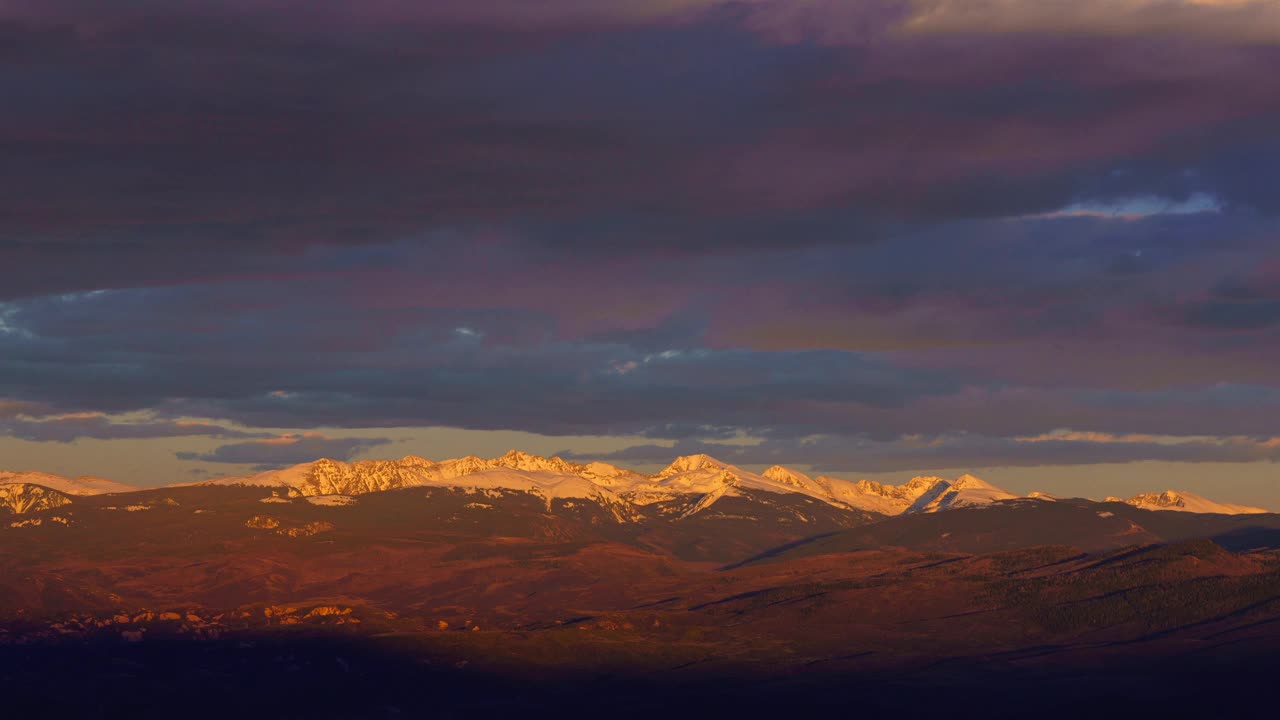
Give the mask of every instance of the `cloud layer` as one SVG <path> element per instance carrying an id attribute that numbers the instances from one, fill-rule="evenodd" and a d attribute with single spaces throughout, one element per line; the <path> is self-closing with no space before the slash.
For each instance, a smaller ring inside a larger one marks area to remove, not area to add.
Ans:
<path id="1" fill-rule="evenodd" d="M 555 2 L 192 2 L 0 2 L 0 151 L 0 435 L 35 441 L 201 437 L 244 441 L 186 455 L 191 462 L 273 464 L 320 454 L 351 457 L 374 443 L 304 434 L 318 428 L 450 427 L 570 436 L 648 435 L 662 451 L 747 436 L 760 444 L 742 457 L 801 456 L 830 468 L 1100 462 L 1140 459 L 1246 461 L 1275 459 L 1269 441 L 1280 433 L 1280 84 L 1280 19 L 1275 2 L 986 0 Z M 1096 436 L 1026 442 L 1059 430 L 1182 439 L 1104 443 Z"/>
<path id="2" fill-rule="evenodd" d="M 184 452 L 178 453 L 179 459 L 222 464 L 254 465 L 258 471 L 313 461 L 320 458 L 347 460 L 359 453 L 392 442 L 385 438 L 333 438 L 317 433 L 307 433 L 280 436 L 222 445 L 207 453 Z"/>

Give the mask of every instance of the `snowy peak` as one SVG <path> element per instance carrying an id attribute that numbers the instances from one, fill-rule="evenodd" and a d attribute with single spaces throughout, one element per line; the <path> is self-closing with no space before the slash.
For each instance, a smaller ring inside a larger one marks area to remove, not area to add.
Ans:
<path id="1" fill-rule="evenodd" d="M 556 457 L 547 458 L 514 450 L 495 458 L 485 459 L 474 455 L 436 462 L 412 455 L 400 460 L 369 460 L 350 463 L 326 458 L 280 470 L 270 471 L 247 477 L 221 478 L 203 484 L 261 486 L 282 488 L 292 497 L 348 496 L 414 487 L 449 487 L 469 489 L 505 489 L 530 492 L 545 499 L 564 497 L 590 498 L 609 503 L 616 502 L 611 486 L 632 483 L 644 476 L 603 463 L 580 465 Z"/>
<path id="2" fill-rule="evenodd" d="M 680 474 L 706 470 L 725 470 L 729 465 L 704 454 L 696 454 L 676 458 L 673 462 L 657 474 L 657 478 L 665 478 Z"/>
<path id="3" fill-rule="evenodd" d="M 764 477 L 775 482 L 786 486 L 798 488 L 810 488 L 813 484 L 812 479 L 806 475 L 781 466 L 775 465 L 765 470 L 761 475 Z"/>
<path id="4" fill-rule="evenodd" d="M 835 483 L 842 483 L 833 487 L 833 494 L 841 501 L 856 508 L 888 515 L 929 512 L 958 507 L 983 505 L 1016 496 L 971 475 L 964 475 L 953 480 L 930 476 L 918 476 L 900 485 L 891 485 L 864 479 L 851 483 L 830 479 Z"/>
<path id="5" fill-rule="evenodd" d="M 415 455 L 408 455 L 398 461 L 400 465 L 408 467 L 430 467 L 435 465 L 435 462 Z"/>
<path id="6" fill-rule="evenodd" d="M 364 461 L 352 464 L 325 458 L 294 469 L 284 470 L 281 474 L 290 473 L 295 470 L 302 470 L 298 483 L 286 481 L 282 483 L 293 487 L 305 496 L 328 495 L 350 495 L 405 487 L 413 484 L 418 467 L 412 464 L 404 465 L 397 461 Z"/>
<path id="7" fill-rule="evenodd" d="M 469 455 L 461 458 L 445 460 L 431 467 L 430 471 L 432 476 L 444 478 L 459 477 L 476 472 L 494 468 L 493 462 L 474 455 Z"/>
<path id="8" fill-rule="evenodd" d="M 903 485 L 899 486 L 907 491 L 909 495 L 917 498 L 940 483 L 948 482 L 945 479 L 937 476 L 916 476 Z"/>
<path id="9" fill-rule="evenodd" d="M 928 513 L 955 508 L 984 506 L 998 501 L 1015 499 L 1017 496 L 971 475 L 964 475 L 951 482 L 942 481 L 937 483 L 918 498 L 905 512 L 910 513 Z"/>
<path id="10" fill-rule="evenodd" d="M 860 493 L 888 498 L 902 498 L 908 496 L 904 486 L 893 486 L 870 480 L 862 479 L 855 482 L 853 487 Z"/>
<path id="11" fill-rule="evenodd" d="M 1139 494 L 1122 502 L 1143 509 L 1157 511 L 1173 511 L 1215 514 L 1258 514 L 1269 512 L 1260 508 L 1216 502 L 1195 494 L 1182 491 L 1167 490 L 1161 493 L 1149 493 Z"/>
<path id="12" fill-rule="evenodd" d="M 633 484 L 637 481 L 643 479 L 642 475 L 634 471 L 621 468 L 602 462 L 591 462 L 579 467 L 577 474 L 582 477 L 604 487 L 615 487 Z"/>
<path id="13" fill-rule="evenodd" d="M 6 511 L 13 514 L 22 514 L 55 508 L 71 504 L 73 500 L 67 494 L 39 485 L 28 483 L 6 483 L 0 485 L 0 511 Z"/>
<path id="14" fill-rule="evenodd" d="M 1171 490 L 1167 490 L 1161 493 L 1150 493 L 1140 494 L 1125 502 L 1140 507 L 1144 507 L 1164 509 L 1185 509 L 1186 503 L 1180 494 Z"/>
<path id="15" fill-rule="evenodd" d="M 473 455 L 436 462 L 412 454 L 399 460 L 368 460 L 349 463 L 326 458 L 293 467 L 246 477 L 215 480 L 207 484 L 267 486 L 281 488 L 292 497 L 351 495 L 413 487 L 447 487 L 467 490 L 500 489 L 533 493 L 550 503 L 551 498 L 588 498 L 613 508 L 638 508 L 671 501 L 694 502 L 701 511 L 723 498 L 752 495 L 758 491 L 779 495 L 800 494 L 844 510 L 893 515 L 936 512 L 959 508 L 987 506 L 1019 497 L 969 473 L 950 480 L 934 476 L 916 476 L 898 486 L 865 479 L 853 481 L 823 476 L 815 478 L 778 464 L 756 474 L 704 454 L 680 456 L 656 474 L 646 475 L 601 462 L 580 463 L 513 450 L 489 459 Z M 1214 502 L 1189 492 L 1170 491 L 1139 495 L 1124 502 L 1143 509 L 1225 514 L 1264 513 L 1263 509 Z M 1030 497 L 1049 501 L 1054 497 L 1035 492 Z"/>
<path id="16" fill-rule="evenodd" d="M 73 479 L 42 472 L 18 472 L 0 471 L 0 483 L 9 484 L 33 484 L 52 489 L 70 496 L 87 496 L 112 493 L 132 492 L 142 488 L 104 479 L 85 476 Z"/>
<path id="17" fill-rule="evenodd" d="M 547 458 L 515 450 L 511 450 L 505 454 L 490 461 L 490 465 L 495 468 L 499 467 L 522 470 L 532 472 L 558 472 L 576 474 L 578 467 L 557 457 Z"/>
<path id="18" fill-rule="evenodd" d="M 964 474 L 951 483 L 951 488 L 955 490 L 992 490 L 997 488 L 983 480 L 970 474 Z"/>

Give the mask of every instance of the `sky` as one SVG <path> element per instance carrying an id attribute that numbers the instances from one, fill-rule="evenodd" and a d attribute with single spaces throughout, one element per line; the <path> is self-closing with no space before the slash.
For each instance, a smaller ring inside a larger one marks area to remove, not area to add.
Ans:
<path id="1" fill-rule="evenodd" d="M 0 0 L 0 469 L 95 475 L 146 486 L 190 481 L 313 460 L 494 455 L 511 448 L 648 469 L 696 451 L 749 467 L 778 463 L 834 476 L 889 479 L 973 471 L 1012 490 L 1098 496 L 1175 488 L 1280 510 L 1280 65 L 1280 3 L 1275 0 L 474 0 L 188 0 Z"/>

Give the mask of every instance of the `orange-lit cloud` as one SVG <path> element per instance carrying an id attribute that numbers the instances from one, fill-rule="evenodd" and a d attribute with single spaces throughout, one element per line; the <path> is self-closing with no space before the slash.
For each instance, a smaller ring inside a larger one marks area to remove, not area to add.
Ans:
<path id="1" fill-rule="evenodd" d="M 917 0 L 915 12 L 901 27 L 907 32 L 924 34 L 961 32 L 986 34 L 1015 33 L 1073 34 L 1103 36 L 1182 35 L 1232 42 L 1280 42 L 1280 4 L 1270 0 Z"/>
<path id="2" fill-rule="evenodd" d="M 1060 441 L 1077 442 L 1110 443 L 1157 442 L 1157 436 L 1142 434 L 1129 434 L 1119 435 L 1110 433 L 1064 430 L 1032 436 L 1014 438 L 1020 442 L 1056 442 Z"/>
<path id="3" fill-rule="evenodd" d="M 251 465 L 261 468 L 275 467 L 312 461 L 323 457 L 347 460 L 372 448 L 391 443 L 390 438 L 330 437 L 322 433 L 310 432 L 290 434 L 223 445 L 205 453 L 191 452 L 180 452 L 176 454 L 179 460 L 219 463 Z"/>

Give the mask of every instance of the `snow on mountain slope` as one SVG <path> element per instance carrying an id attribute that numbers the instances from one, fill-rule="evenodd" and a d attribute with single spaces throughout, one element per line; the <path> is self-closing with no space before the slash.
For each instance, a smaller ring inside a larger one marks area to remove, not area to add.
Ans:
<path id="1" fill-rule="evenodd" d="M 142 488 L 99 478 L 85 476 L 73 479 L 42 472 L 18 472 L 0 471 L 0 483 L 13 484 L 35 484 L 69 495 L 78 496 L 88 496 L 101 494 L 131 492 Z"/>
<path id="2" fill-rule="evenodd" d="M 725 497 L 741 497 L 757 490 L 780 495 L 801 494 L 841 509 L 889 515 L 928 513 L 963 507 L 979 507 L 1019 497 L 969 474 L 952 480 L 930 476 L 916 477 L 898 486 L 866 480 L 851 481 L 828 477 L 813 477 L 778 465 L 756 474 L 704 454 L 680 456 L 656 474 L 646 475 L 600 462 L 583 464 L 513 450 L 493 459 L 470 456 L 436 462 L 412 455 L 400 460 L 374 460 L 349 463 L 326 459 L 247 477 L 217 479 L 201 484 L 256 485 L 281 488 L 292 497 L 347 496 L 412 487 L 447 487 L 474 490 L 506 489 L 527 492 L 545 499 L 550 509 L 552 498 L 591 499 L 620 517 L 630 517 L 646 506 L 677 501 L 688 503 L 684 516 L 700 513 Z M 1213 513 L 1266 512 L 1260 509 L 1216 503 L 1191 493 L 1171 493 L 1145 495 L 1126 501 L 1138 507 Z"/>
<path id="3" fill-rule="evenodd" d="M 621 468 L 601 462 L 592 462 L 580 466 L 577 474 L 601 486 L 610 487 L 626 486 L 635 483 L 645 476 L 631 470 Z"/>
<path id="4" fill-rule="evenodd" d="M 668 466 L 653 476 L 635 476 L 630 484 L 619 488 L 620 495 L 639 505 L 645 505 L 672 499 L 681 495 L 697 494 L 704 496 L 690 514 L 704 510 L 721 498 L 741 496 L 741 490 L 755 490 L 784 495 L 795 493 L 808 496 L 829 504 L 846 509 L 861 509 L 842 500 L 838 493 L 847 492 L 852 483 L 832 478 L 813 479 L 802 473 L 779 466 L 774 466 L 759 474 L 753 473 L 704 455 L 691 455 L 677 458 Z"/>
<path id="5" fill-rule="evenodd" d="M 242 478 L 227 478 L 210 481 L 205 484 L 278 486 L 289 488 L 291 495 L 306 496 L 337 495 L 353 495 L 422 485 L 425 474 L 435 468 L 435 464 L 423 465 L 415 455 L 400 461 L 366 461 L 351 463 L 325 459 Z"/>
<path id="6" fill-rule="evenodd" d="M 800 493 L 840 507 L 849 507 L 832 496 L 832 484 L 846 481 L 814 480 L 800 473 L 776 466 L 763 474 L 750 473 L 705 455 L 679 457 L 658 474 L 648 476 L 600 462 L 578 464 L 556 457 L 546 458 L 514 450 L 492 460 L 473 456 L 435 462 L 414 456 L 397 461 L 362 461 L 350 463 L 326 459 L 246 477 L 221 478 L 200 484 L 281 487 L 292 497 L 351 495 L 413 487 L 450 487 L 480 490 L 503 489 L 525 491 L 549 501 L 554 498 L 581 498 L 593 500 L 618 515 L 634 514 L 634 510 L 623 509 L 696 496 L 694 513 L 707 508 L 723 497 L 741 496 L 740 490 L 761 490 L 777 494 Z"/>
<path id="7" fill-rule="evenodd" d="M 68 495 L 44 486 L 28 483 L 2 483 L 0 487 L 0 510 L 6 510 L 14 514 L 21 514 L 55 508 L 71 504 L 72 500 Z"/>
<path id="8" fill-rule="evenodd" d="M 818 478 L 830 484 L 834 497 L 849 506 L 868 511 L 888 515 L 895 515 L 903 513 L 919 499 L 933 488 L 939 487 L 939 493 L 943 488 L 938 484 L 947 482 L 939 477 L 917 477 L 901 485 L 894 486 L 864 479 L 853 482 L 844 481 L 833 478 Z"/>
<path id="9" fill-rule="evenodd" d="M 1166 490 L 1162 493 L 1147 493 L 1138 495 L 1123 501 L 1128 504 L 1142 509 L 1153 510 L 1217 514 L 1259 514 L 1269 512 L 1260 508 L 1216 502 L 1195 494 L 1183 491 Z"/>
<path id="10" fill-rule="evenodd" d="M 352 495 L 403 488 L 441 486 L 484 490 L 505 489 L 528 492 L 544 498 L 587 498 L 613 509 L 624 505 L 641 507 L 693 497 L 688 516 L 705 510 L 724 497 L 742 497 L 745 491 L 762 491 L 779 495 L 801 494 L 839 508 L 892 515 L 982 504 L 1014 496 L 968 475 L 953 482 L 933 477 L 919 477 L 897 487 L 864 480 L 856 482 L 827 477 L 816 478 L 778 465 L 756 474 L 704 454 L 678 457 L 659 472 L 648 476 L 599 462 L 579 464 L 556 457 L 547 458 L 513 450 L 492 460 L 473 456 L 435 462 L 414 456 L 397 461 L 362 461 L 350 463 L 326 459 L 242 478 L 224 478 L 204 484 L 255 485 L 285 488 L 290 496 Z"/>
<path id="11" fill-rule="evenodd" d="M 223 478 L 199 483 L 207 485 L 242 485 L 286 488 L 290 495 L 304 497 L 336 495 L 352 495 L 414 487 L 457 487 L 473 489 L 506 489 L 526 491 L 547 498 L 584 498 L 616 502 L 613 492 L 592 478 L 601 478 L 608 482 L 616 482 L 637 474 L 600 463 L 584 466 L 570 463 L 559 458 L 543 458 L 514 451 L 497 458 L 485 459 L 474 456 L 436 462 L 413 456 L 397 461 L 374 460 L 351 463 L 325 459 L 246 477 Z"/>
<path id="12" fill-rule="evenodd" d="M 966 474 L 952 482 L 942 481 L 937 483 L 906 510 L 905 513 L 927 513 L 956 508 L 988 505 L 996 501 L 1013 499 L 1017 496 L 994 486 L 974 476 Z"/>
<path id="13" fill-rule="evenodd" d="M 932 476 L 916 477 L 901 485 L 890 485 L 864 479 L 852 483 L 832 478 L 818 478 L 829 485 L 832 498 L 851 507 L 887 515 L 935 512 L 951 508 L 983 505 L 1000 500 L 1012 499 L 1016 496 L 971 475 L 965 475 L 952 481 Z"/>
<path id="14" fill-rule="evenodd" d="M 765 470 L 761 475 L 765 478 L 788 487 L 814 489 L 818 487 L 810 477 L 802 473 L 797 472 L 781 466 L 775 465 Z"/>

